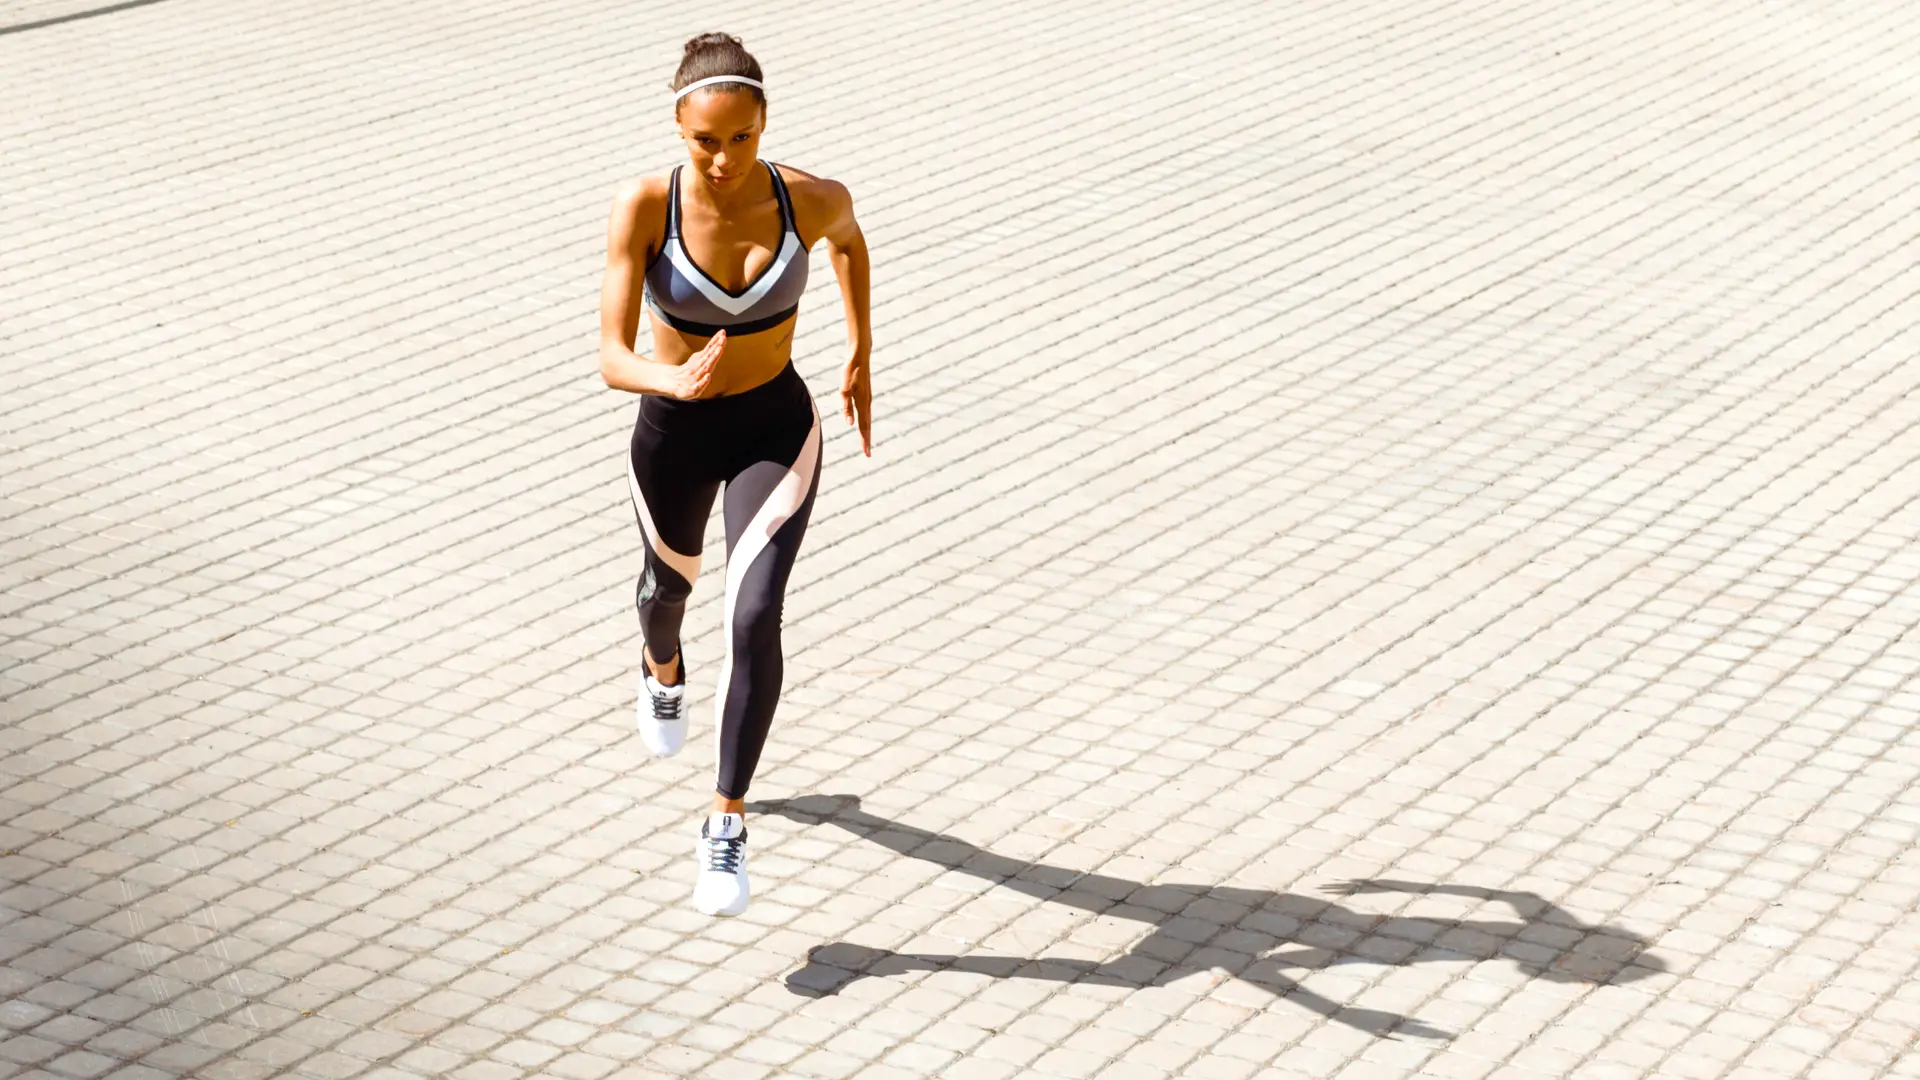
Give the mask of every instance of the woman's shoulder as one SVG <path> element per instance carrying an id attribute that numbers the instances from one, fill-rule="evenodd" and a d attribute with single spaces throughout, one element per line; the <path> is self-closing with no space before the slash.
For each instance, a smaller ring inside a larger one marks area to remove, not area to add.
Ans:
<path id="1" fill-rule="evenodd" d="M 783 163 L 774 163 L 794 199 L 841 201 L 850 199 L 850 194 L 844 184 Z"/>
<path id="2" fill-rule="evenodd" d="M 791 196 L 797 221 L 804 223 L 811 222 L 822 226 L 841 217 L 851 208 L 852 195 L 844 184 L 783 163 L 775 164 Z M 802 233 L 818 236 L 821 228 L 807 229 L 803 223 Z"/>
<path id="3" fill-rule="evenodd" d="M 615 205 L 638 208 L 650 203 L 664 204 L 668 199 L 671 169 L 628 178 L 618 185 L 614 197 Z"/>
<path id="4" fill-rule="evenodd" d="M 628 250 L 633 258 L 650 263 L 664 233 L 669 191 L 669 171 L 633 177 L 623 181 L 617 186 L 612 202 L 610 229 L 610 243 Z"/>

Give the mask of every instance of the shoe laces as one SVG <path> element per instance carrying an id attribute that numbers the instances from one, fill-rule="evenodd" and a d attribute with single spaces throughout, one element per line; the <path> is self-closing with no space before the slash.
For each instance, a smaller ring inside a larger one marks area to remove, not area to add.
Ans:
<path id="1" fill-rule="evenodd" d="M 709 837 L 703 837 L 706 848 L 706 868 L 711 871 L 717 871 L 733 874 L 737 873 L 744 858 L 746 837 L 744 832 L 740 836 L 726 839 Z"/>
<path id="2" fill-rule="evenodd" d="M 682 700 L 682 694 L 674 694 L 651 692 L 650 696 L 654 719 L 662 722 L 673 721 L 679 719 Z"/>

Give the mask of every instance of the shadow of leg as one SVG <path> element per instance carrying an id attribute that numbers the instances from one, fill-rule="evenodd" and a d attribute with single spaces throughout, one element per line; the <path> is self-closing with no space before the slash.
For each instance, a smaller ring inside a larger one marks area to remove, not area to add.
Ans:
<path id="1" fill-rule="evenodd" d="M 1168 966 L 1140 957 L 1129 956 L 1109 963 L 1053 958 L 903 954 L 844 943 L 834 943 L 810 949 L 807 965 L 789 975 L 785 981 L 791 993 L 809 997 L 831 996 L 860 978 L 896 975 L 914 971 L 942 971 L 981 975 L 998 979 L 1019 978 L 1058 982 L 1085 982 L 1139 989 L 1153 984 L 1168 974 Z"/>
<path id="2" fill-rule="evenodd" d="M 1236 974 L 1239 979 L 1306 1008 L 1330 1020 L 1379 1037 L 1413 1036 L 1422 1038 L 1451 1039 L 1454 1033 L 1431 1027 L 1417 1020 L 1387 1011 L 1347 1006 L 1315 993 L 1282 973 L 1282 968 L 1286 966 L 1287 954 L 1281 953 L 1260 959 Z"/>
<path id="3" fill-rule="evenodd" d="M 791 798 L 775 798 L 750 801 L 747 806 L 747 813 L 785 816 L 802 825 L 819 824 L 844 811 L 860 809 L 861 801 L 858 795 L 840 795 L 810 794 Z"/>
<path id="4" fill-rule="evenodd" d="M 876 964 L 895 955 L 889 951 L 872 949 L 846 943 L 832 943 L 809 949 L 807 965 L 786 976 L 785 982 L 790 991 L 800 996 L 817 997 L 831 996 L 858 979 L 873 974 L 883 974 L 873 970 Z"/>

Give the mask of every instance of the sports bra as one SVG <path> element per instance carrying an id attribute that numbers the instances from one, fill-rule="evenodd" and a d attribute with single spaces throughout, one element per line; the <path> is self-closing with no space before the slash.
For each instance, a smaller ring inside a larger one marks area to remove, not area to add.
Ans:
<path id="1" fill-rule="evenodd" d="M 776 327 L 795 315 L 808 275 L 808 256 L 797 232 L 788 192 L 777 168 L 766 162 L 780 209 L 784 233 L 774 259 L 739 292 L 725 289 L 696 265 L 681 239 L 679 166 L 672 171 L 664 241 L 661 250 L 648 265 L 643 279 L 646 301 L 665 323 L 683 333 L 709 337 L 723 329 L 731 335 L 753 334 Z"/>

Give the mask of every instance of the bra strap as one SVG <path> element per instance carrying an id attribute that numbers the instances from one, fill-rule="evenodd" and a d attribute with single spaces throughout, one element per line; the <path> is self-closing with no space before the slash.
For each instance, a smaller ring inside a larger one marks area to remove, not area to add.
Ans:
<path id="1" fill-rule="evenodd" d="M 680 188 L 679 179 L 681 167 L 675 166 L 670 175 L 670 194 L 665 225 L 665 236 L 669 239 L 677 238 L 680 234 Z"/>
<path id="2" fill-rule="evenodd" d="M 770 172 L 783 217 L 783 221 L 786 231 L 797 233 L 797 227 L 787 189 L 775 164 L 769 161 L 766 164 Z"/>

